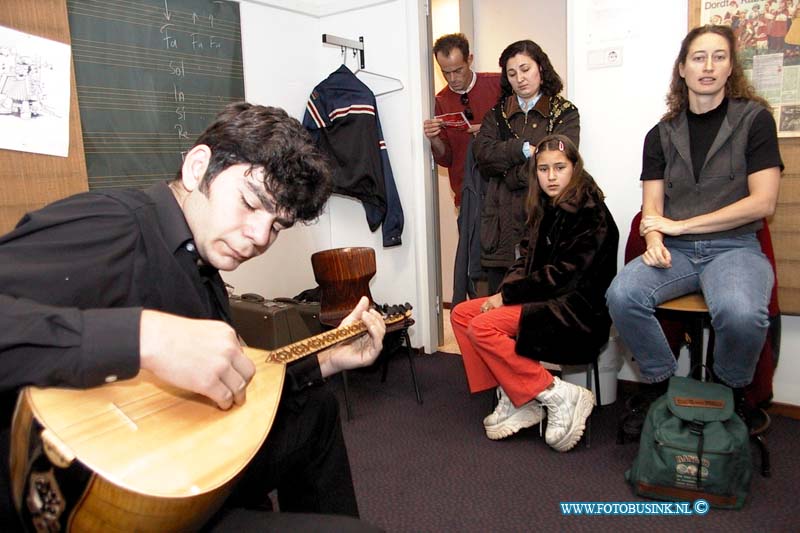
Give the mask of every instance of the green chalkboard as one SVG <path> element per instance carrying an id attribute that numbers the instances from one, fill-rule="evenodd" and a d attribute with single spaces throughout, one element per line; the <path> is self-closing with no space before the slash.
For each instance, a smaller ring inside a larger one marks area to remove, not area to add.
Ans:
<path id="1" fill-rule="evenodd" d="M 67 5 L 89 188 L 142 187 L 174 177 L 184 154 L 221 108 L 229 102 L 244 99 L 244 88 L 239 9 L 235 2 L 213 0 L 67 0 Z"/>

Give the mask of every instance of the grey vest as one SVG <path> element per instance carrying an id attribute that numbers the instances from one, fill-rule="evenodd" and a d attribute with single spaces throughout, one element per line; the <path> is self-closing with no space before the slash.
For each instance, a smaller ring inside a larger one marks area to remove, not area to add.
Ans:
<path id="1" fill-rule="evenodd" d="M 688 120 L 685 111 L 669 122 L 662 121 L 658 124 L 662 148 L 666 162 L 664 174 L 664 215 L 671 220 L 682 220 L 715 211 L 749 195 L 745 155 L 750 127 L 757 114 L 764 109 L 759 103 L 746 100 L 730 99 L 726 116 L 709 150 L 697 181 L 695 181 L 691 156 Z M 684 240 L 709 240 L 753 233 L 762 228 L 762 221 L 758 220 L 729 230 L 711 233 L 683 235 L 677 238 Z"/>

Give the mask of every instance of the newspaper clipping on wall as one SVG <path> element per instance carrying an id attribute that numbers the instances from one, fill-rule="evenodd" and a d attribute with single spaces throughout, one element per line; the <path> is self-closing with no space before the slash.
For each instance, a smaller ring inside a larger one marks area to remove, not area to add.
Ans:
<path id="1" fill-rule="evenodd" d="M 721 24 L 730 26 L 737 38 L 739 58 L 747 76 L 758 93 L 767 100 L 773 108 L 779 137 L 800 137 L 800 0 L 701 0 L 701 24 Z"/>

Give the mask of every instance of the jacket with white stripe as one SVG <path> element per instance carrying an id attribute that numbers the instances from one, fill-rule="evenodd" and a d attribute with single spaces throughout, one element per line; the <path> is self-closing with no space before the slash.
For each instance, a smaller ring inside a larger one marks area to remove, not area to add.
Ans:
<path id="1" fill-rule="evenodd" d="M 403 211 L 391 168 L 377 110 L 375 97 L 371 90 L 343 64 L 327 78 L 315 87 L 307 103 L 303 124 L 308 129 L 318 146 L 331 156 L 336 165 L 334 173 L 334 192 L 359 199 L 363 204 L 370 230 L 375 231 L 382 223 L 383 247 L 400 245 L 404 221 Z"/>

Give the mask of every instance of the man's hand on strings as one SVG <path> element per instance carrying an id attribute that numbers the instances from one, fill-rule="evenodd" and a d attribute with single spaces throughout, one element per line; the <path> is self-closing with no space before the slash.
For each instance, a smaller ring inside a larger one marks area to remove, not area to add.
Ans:
<path id="1" fill-rule="evenodd" d="M 359 337 L 351 341 L 328 349 L 318 355 L 322 377 L 327 377 L 343 370 L 367 366 L 372 364 L 380 353 L 383 347 L 383 340 L 386 330 L 383 318 L 379 312 L 369 308 L 369 300 L 363 296 L 351 313 L 341 321 L 340 327 L 348 325 L 360 320 L 365 324 L 367 334 Z"/>
<path id="2" fill-rule="evenodd" d="M 234 330 L 223 321 L 191 319 L 158 311 L 143 310 L 140 321 L 140 367 L 151 371 L 161 379 L 180 388 L 201 394 L 211 399 L 222 409 L 228 409 L 234 404 L 244 404 L 246 387 L 255 372 L 254 364 L 244 353 Z"/>

